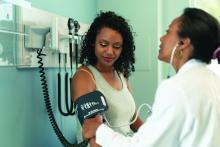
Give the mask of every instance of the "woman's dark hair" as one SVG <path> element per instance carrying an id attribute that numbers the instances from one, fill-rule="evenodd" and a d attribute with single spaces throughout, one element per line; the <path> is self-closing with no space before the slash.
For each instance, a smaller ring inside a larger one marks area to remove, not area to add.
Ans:
<path id="1" fill-rule="evenodd" d="M 190 58 L 198 59 L 206 63 L 210 63 L 211 59 L 212 59 L 212 55 L 215 49 L 217 49 L 220 44 L 220 28 L 219 23 L 216 18 L 204 11 L 200 9 L 196 8 L 185 8 L 183 13 L 180 17 L 180 23 L 178 35 L 182 38 L 190 38 L 191 42 L 193 46 L 193 54 Z"/>
<path id="2" fill-rule="evenodd" d="M 119 16 L 113 12 L 109 11 L 107 12 L 100 12 L 94 20 L 84 38 L 83 37 L 82 45 L 82 49 L 80 55 L 80 60 L 79 62 L 83 65 L 87 65 L 91 64 L 92 65 L 96 64 L 97 60 L 97 58 L 95 55 L 95 45 L 96 37 L 99 33 L 101 29 L 105 27 L 110 28 L 118 32 L 119 32 L 123 39 L 123 43 L 121 55 L 120 56 L 113 66 L 114 66 L 115 70 L 121 73 L 127 78 L 129 77 L 131 72 L 135 71 L 134 65 L 135 61 L 134 54 L 135 47 L 134 44 L 133 35 L 131 31 L 131 28 L 123 17 Z"/>

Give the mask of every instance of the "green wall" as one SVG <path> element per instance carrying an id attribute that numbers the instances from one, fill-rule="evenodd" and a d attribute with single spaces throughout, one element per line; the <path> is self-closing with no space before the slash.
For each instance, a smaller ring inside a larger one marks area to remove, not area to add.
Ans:
<path id="1" fill-rule="evenodd" d="M 18 69 L 14 66 L 2 67 L 0 65 L 0 136 L 0 147 L 62 147 L 61 143 L 59 142 L 52 129 L 49 122 L 44 104 L 42 92 L 40 84 L 39 77 L 38 69 L 34 68 L 24 69 Z M 93 19 L 96 14 L 96 0 L 61 0 L 31 0 L 32 6 L 41 9 L 65 16 L 74 18 L 82 22 L 86 23 L 90 23 Z M 47 69 L 46 71 L 48 79 L 48 84 L 52 105 L 57 122 L 60 128 L 64 135 L 71 143 L 75 143 L 75 132 L 76 128 L 75 121 L 75 117 L 64 117 L 59 114 L 57 107 L 57 85 L 56 80 L 58 69 Z"/>
<path id="2" fill-rule="evenodd" d="M 49 11 L 50 12 L 68 17 L 71 17 L 76 19 L 82 22 L 87 23 L 91 23 L 91 22 L 95 16 L 97 7 L 97 3 L 96 0 L 29 0 L 34 7 Z"/>
<path id="3" fill-rule="evenodd" d="M 133 31 L 135 32 L 136 52 L 136 71 L 130 79 L 135 99 L 138 105 L 145 102 L 152 104 L 154 99 L 154 95 L 158 84 L 165 76 L 167 72 L 167 68 L 166 64 L 157 61 L 157 55 L 159 47 L 159 39 L 162 33 L 164 33 L 168 25 L 172 19 L 181 13 L 183 8 L 188 6 L 188 0 L 146 0 L 139 0 L 137 1 L 131 0 L 63 0 L 29 0 L 32 4 L 32 6 L 61 15 L 74 18 L 85 23 L 90 23 L 93 19 L 98 11 L 103 10 L 105 11 L 112 10 L 125 17 L 133 27 Z M 53 147 L 60 147 L 62 146 L 57 139 L 49 123 L 44 105 L 43 98 L 40 86 L 38 70 L 36 69 L 24 69 L 22 70 L 12 66 L 13 67 L 0 67 L 0 101 L 0 114 L 1 118 L 0 125 L 0 146 L 5 147 Z M 56 69 L 47 69 L 50 95 L 52 99 L 52 104 L 57 122 L 64 134 L 70 142 L 75 142 L 75 117 L 64 117 L 60 115 L 57 109 L 57 101 L 53 98 L 57 98 L 56 73 L 59 71 Z M 146 114 L 142 113 L 143 118 Z"/>

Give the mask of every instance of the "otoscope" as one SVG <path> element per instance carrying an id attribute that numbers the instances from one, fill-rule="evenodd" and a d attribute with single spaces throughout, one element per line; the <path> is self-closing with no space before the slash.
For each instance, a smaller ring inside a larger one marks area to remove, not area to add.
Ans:
<path id="1" fill-rule="evenodd" d="M 69 50 L 70 62 L 71 74 L 72 76 L 72 64 L 73 58 L 72 51 L 73 53 L 72 46 L 72 35 L 73 35 L 72 31 L 74 27 L 75 23 L 74 25 L 74 20 L 71 18 L 69 18 L 68 21 L 69 36 Z"/>
<path id="2" fill-rule="evenodd" d="M 75 55 L 76 67 L 76 71 L 78 67 L 78 31 L 80 29 L 80 25 L 79 25 L 78 21 L 74 20 L 74 29 L 75 27 L 74 32 L 74 36 L 77 37 L 77 39 L 75 39 L 75 44 L 74 42 L 75 46 Z"/>

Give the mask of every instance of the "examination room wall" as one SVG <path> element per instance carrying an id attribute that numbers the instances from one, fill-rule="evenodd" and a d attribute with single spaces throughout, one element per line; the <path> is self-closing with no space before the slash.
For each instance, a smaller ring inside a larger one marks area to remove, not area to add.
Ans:
<path id="1" fill-rule="evenodd" d="M 0 66 L 0 147 L 63 147 L 55 135 L 49 122 L 43 99 L 38 70 L 39 69 L 35 68 L 17 69 L 15 66 L 7 67 Z M 30 0 L 32 7 L 41 9 L 60 15 L 71 17 L 85 23 L 91 23 L 96 14 L 96 0 L 49 0 Z M 76 128 L 75 123 L 75 117 L 64 117 L 60 115 L 57 109 L 57 103 L 55 97 L 57 100 L 57 91 L 56 78 L 58 70 L 56 69 L 47 69 L 46 72 L 48 76 L 50 91 L 50 95 L 53 108 L 54 112 L 57 122 L 65 136 L 70 142 L 74 143 L 75 139 L 75 133 Z"/>
<path id="2" fill-rule="evenodd" d="M 132 75 L 130 79 L 132 90 L 137 106 L 143 103 L 147 103 L 152 104 L 154 100 L 154 95 L 157 87 L 160 82 L 165 76 L 167 72 L 167 65 L 158 61 L 157 58 L 159 47 L 159 40 L 160 36 L 164 33 L 172 19 L 182 12 L 185 7 L 189 6 L 189 0 L 140 0 L 136 1 L 132 0 L 98 0 L 98 11 L 103 10 L 111 10 L 116 12 L 126 18 L 132 26 L 135 37 L 136 51 L 135 49 L 136 62 L 135 66 L 136 70 Z M 141 111 L 141 117 L 144 118 L 146 117 L 145 108 L 142 109 L 145 109 Z"/>
<path id="3" fill-rule="evenodd" d="M 182 12 L 183 8 L 189 5 L 188 0 L 179 0 L 178 2 L 175 0 L 140 0 L 136 1 L 132 0 L 29 0 L 32 4 L 33 7 L 45 10 L 56 14 L 74 18 L 85 23 L 90 23 L 98 12 L 101 10 L 112 10 L 128 19 L 135 33 L 136 53 L 136 71 L 132 75 L 130 79 L 133 93 L 137 106 L 146 102 L 151 104 L 153 103 L 155 91 L 159 82 L 165 77 L 167 69 L 166 64 L 158 62 L 157 55 L 159 48 L 159 36 L 165 32 L 170 21 L 175 17 Z M 36 68 L 17 69 L 17 68 L 13 66 L 11 67 L 0 67 L 0 122 L 0 147 L 52 147 L 62 147 L 50 125 L 47 115 L 40 85 L 38 69 Z M 64 117 L 60 115 L 57 109 L 57 102 L 53 99 L 57 97 L 56 75 L 59 69 L 50 69 L 52 68 L 46 70 L 48 76 L 50 96 L 52 99 L 52 104 L 56 119 L 62 131 L 69 141 L 74 142 L 76 134 L 74 132 L 76 129 L 74 117 Z M 146 114 L 142 113 L 144 117 Z"/>

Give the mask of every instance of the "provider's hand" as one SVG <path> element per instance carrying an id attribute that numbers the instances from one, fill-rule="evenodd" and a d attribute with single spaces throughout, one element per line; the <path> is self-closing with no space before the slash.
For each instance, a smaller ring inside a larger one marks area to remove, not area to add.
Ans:
<path id="1" fill-rule="evenodd" d="M 83 136 L 86 140 L 87 139 L 94 137 L 96 133 L 97 128 L 103 123 L 103 119 L 101 115 L 98 115 L 94 118 L 85 119 L 83 124 L 82 129 Z"/>

